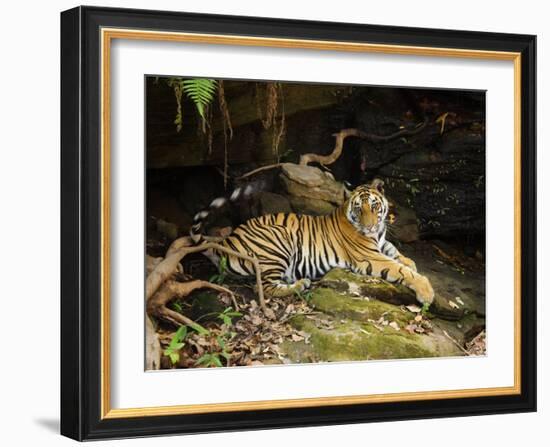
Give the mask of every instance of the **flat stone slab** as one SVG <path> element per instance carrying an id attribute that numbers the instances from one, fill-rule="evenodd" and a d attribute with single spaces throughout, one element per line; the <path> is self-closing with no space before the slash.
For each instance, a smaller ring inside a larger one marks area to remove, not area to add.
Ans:
<path id="1" fill-rule="evenodd" d="M 305 316 L 296 316 L 291 320 L 291 324 L 298 329 L 311 335 L 306 341 L 292 342 L 286 342 L 281 345 L 281 350 L 292 363 L 353 361 L 422 358 L 460 356 L 465 355 L 456 345 L 439 330 L 429 334 L 412 334 L 400 327 L 398 330 L 391 326 L 381 327 L 374 323 L 339 318 L 330 320 L 329 327 L 318 326 L 314 320 L 309 319 Z"/>
<path id="2" fill-rule="evenodd" d="M 344 201 L 344 189 L 343 185 L 335 180 L 330 174 L 326 173 L 315 167 L 298 165 L 290 163 L 282 165 L 281 180 L 285 189 L 290 196 L 301 197 L 308 199 L 313 199 L 322 200 L 337 205 L 341 205 Z"/>

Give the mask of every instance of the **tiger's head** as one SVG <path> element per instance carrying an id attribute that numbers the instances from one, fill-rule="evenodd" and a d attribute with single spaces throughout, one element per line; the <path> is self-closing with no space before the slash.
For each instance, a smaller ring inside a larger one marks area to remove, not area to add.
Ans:
<path id="1" fill-rule="evenodd" d="M 379 179 L 375 179 L 369 183 L 358 187 L 352 191 L 346 203 L 346 216 L 350 223 L 362 234 L 366 236 L 374 236 L 380 234 L 385 228 L 385 221 L 388 216 L 389 206 L 388 202 L 384 194 L 383 181 Z"/>

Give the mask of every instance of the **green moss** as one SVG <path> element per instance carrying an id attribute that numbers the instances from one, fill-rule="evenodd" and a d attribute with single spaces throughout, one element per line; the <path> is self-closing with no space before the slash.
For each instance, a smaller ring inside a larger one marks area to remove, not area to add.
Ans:
<path id="1" fill-rule="evenodd" d="M 314 322 L 302 316 L 297 316 L 291 320 L 291 324 L 297 328 L 311 334 L 310 343 L 300 342 L 296 343 L 286 342 L 282 345 L 282 349 L 292 361 L 297 362 L 366 360 L 383 359 L 423 358 L 436 356 L 440 353 L 429 343 L 425 342 L 426 336 L 411 334 L 403 330 L 398 331 L 390 327 L 386 327 L 381 330 L 371 323 L 361 323 L 354 321 L 336 322 L 333 329 L 321 329 L 316 327 Z"/>
<path id="2" fill-rule="evenodd" d="M 309 343 L 288 341 L 282 344 L 282 350 L 292 362 L 300 363 L 324 361 L 329 362 L 347 361 L 438 357 L 463 355 L 462 351 L 436 326 L 433 332 L 421 334 L 408 332 L 405 328 L 416 315 L 401 307 L 371 298 L 357 297 L 358 283 L 369 283 L 369 278 L 364 278 L 342 270 L 333 270 L 322 279 L 326 285 L 312 289 L 310 303 L 320 313 L 313 317 L 298 315 L 289 321 L 296 329 L 310 333 Z M 331 284 L 346 284 L 348 290 L 326 286 L 327 282 Z M 331 321 L 327 328 L 326 320 Z M 374 284 L 386 282 L 380 280 Z M 385 327 L 381 321 L 387 322 Z"/>
<path id="3" fill-rule="evenodd" d="M 408 304 L 416 302 L 415 293 L 410 289 L 404 286 L 390 283 L 380 278 L 373 277 L 355 274 L 347 270 L 337 268 L 330 271 L 321 279 L 320 284 L 325 287 L 331 288 L 343 292 L 352 292 L 359 295 L 373 298 L 394 304 Z"/>
<path id="4" fill-rule="evenodd" d="M 376 321 L 382 317 L 386 320 L 390 321 L 395 321 L 403 325 L 415 317 L 411 312 L 405 311 L 398 307 L 375 299 L 356 299 L 349 295 L 340 293 L 333 289 L 325 287 L 320 287 L 312 291 L 310 303 L 319 311 L 342 318 L 347 318 L 358 321 L 365 322 L 372 320 Z"/>

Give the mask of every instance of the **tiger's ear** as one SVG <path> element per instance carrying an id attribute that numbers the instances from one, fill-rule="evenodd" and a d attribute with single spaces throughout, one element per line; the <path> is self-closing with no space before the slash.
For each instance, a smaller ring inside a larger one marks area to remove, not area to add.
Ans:
<path id="1" fill-rule="evenodd" d="M 369 184 L 369 187 L 377 189 L 379 192 L 383 194 L 384 192 L 384 187 L 383 189 L 384 181 L 378 178 L 374 178 Z"/>
<path id="2" fill-rule="evenodd" d="M 353 190 L 353 187 L 351 183 L 347 181 L 343 181 L 344 199 L 346 200 L 350 197 Z"/>

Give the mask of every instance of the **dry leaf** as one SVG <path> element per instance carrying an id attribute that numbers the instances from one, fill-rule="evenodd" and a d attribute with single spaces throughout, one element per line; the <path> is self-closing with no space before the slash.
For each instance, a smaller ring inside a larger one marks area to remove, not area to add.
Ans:
<path id="1" fill-rule="evenodd" d="M 389 322 L 389 326 L 398 331 L 400 330 L 400 328 L 397 322 L 393 321 L 390 324 Z"/>
<path id="2" fill-rule="evenodd" d="M 412 304 L 414 305 L 409 305 L 405 306 L 407 310 L 408 310 L 413 313 L 419 313 L 421 312 L 421 308 L 419 306 Z"/>

